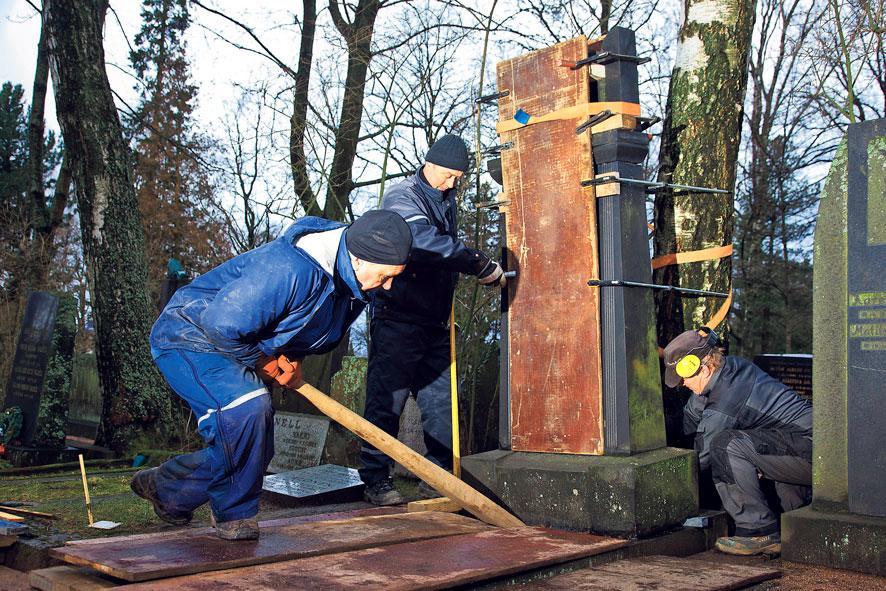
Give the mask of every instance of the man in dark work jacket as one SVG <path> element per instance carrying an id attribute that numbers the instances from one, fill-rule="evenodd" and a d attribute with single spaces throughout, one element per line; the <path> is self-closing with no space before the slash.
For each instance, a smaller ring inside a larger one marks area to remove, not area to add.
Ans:
<path id="1" fill-rule="evenodd" d="M 482 285 L 498 286 L 503 276 L 501 267 L 482 252 L 468 247 L 458 239 L 455 201 L 457 181 L 469 168 L 468 151 L 462 139 L 454 135 L 443 135 L 431 146 L 421 167 L 410 177 L 386 191 L 381 208 L 394 211 L 406 219 L 413 236 L 413 249 L 405 271 L 394 281 L 390 290 L 377 293 L 372 304 L 365 418 L 396 438 L 401 413 L 410 393 L 415 396 L 420 410 L 428 460 L 448 470 L 452 465 L 452 426 L 451 421 L 449 316 L 459 272 L 476 276 Z M 361 477 L 366 485 L 365 500 L 378 505 L 398 504 L 403 500 L 390 478 L 392 459 L 365 442 L 361 449 Z M 433 490 L 423 482 L 419 488 L 422 496 L 433 496 Z"/>
<path id="2" fill-rule="evenodd" d="M 684 433 L 694 435 L 700 470 L 711 469 L 714 483 L 725 509 L 735 521 L 735 536 L 717 539 L 716 547 L 725 553 L 745 555 L 780 552 L 779 518 L 770 508 L 760 485 L 760 478 L 773 480 L 784 512 L 791 511 L 808 503 L 811 491 L 812 405 L 789 388 L 744 359 L 723 355 L 715 334 L 703 330 L 683 332 L 665 348 L 665 383 L 672 388 L 683 385 L 693 392 L 684 409 Z"/>

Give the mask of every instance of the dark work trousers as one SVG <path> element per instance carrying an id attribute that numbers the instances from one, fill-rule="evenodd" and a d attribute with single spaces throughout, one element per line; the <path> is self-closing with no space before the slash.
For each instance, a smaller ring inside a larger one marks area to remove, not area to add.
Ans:
<path id="1" fill-rule="evenodd" d="M 768 504 L 760 483 L 760 477 L 772 480 L 780 500 L 782 511 L 786 512 L 803 506 L 810 501 L 812 472 L 811 465 L 812 441 L 809 435 L 777 430 L 726 430 L 715 435 L 711 442 L 712 477 L 725 509 L 735 521 L 736 527 L 735 535 L 748 537 L 768 535 L 779 531 L 779 520 Z"/>
<path id="2" fill-rule="evenodd" d="M 427 459 L 449 471 L 452 466 L 452 435 L 449 367 L 450 363 L 449 334 L 448 328 L 425 326 L 385 319 L 372 319 L 370 327 L 370 344 L 368 364 L 366 401 L 364 418 L 396 438 L 398 434 L 400 418 L 409 394 L 414 395 L 421 413 Z M 364 441 L 361 448 L 361 478 L 368 487 L 389 476 L 393 461 L 386 455 Z"/>

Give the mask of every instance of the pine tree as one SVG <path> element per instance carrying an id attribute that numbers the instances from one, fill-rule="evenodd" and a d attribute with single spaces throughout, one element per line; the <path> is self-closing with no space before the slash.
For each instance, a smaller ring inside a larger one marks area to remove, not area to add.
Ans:
<path id="1" fill-rule="evenodd" d="M 190 23 L 186 0 L 144 0 L 142 7 L 143 26 L 135 38 L 137 49 L 129 56 L 138 76 L 143 82 L 139 107 L 128 123 L 134 138 L 136 156 L 135 173 L 136 189 L 146 237 L 149 286 L 155 304 L 159 298 L 159 290 L 170 258 L 180 259 L 186 271 L 201 274 L 229 257 L 231 250 L 219 220 L 213 216 L 214 186 L 204 163 L 211 143 L 193 130 L 192 118 L 198 88 L 191 83 L 184 36 Z"/>

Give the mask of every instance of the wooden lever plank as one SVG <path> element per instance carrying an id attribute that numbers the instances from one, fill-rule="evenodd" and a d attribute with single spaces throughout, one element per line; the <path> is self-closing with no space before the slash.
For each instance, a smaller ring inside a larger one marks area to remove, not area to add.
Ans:
<path id="1" fill-rule="evenodd" d="M 518 527 L 524 525 L 519 519 L 453 475 L 423 457 L 399 441 L 318 390 L 309 384 L 303 384 L 297 391 L 306 398 L 319 410 L 358 436 L 367 441 L 438 491 L 481 520 L 500 527 Z"/>

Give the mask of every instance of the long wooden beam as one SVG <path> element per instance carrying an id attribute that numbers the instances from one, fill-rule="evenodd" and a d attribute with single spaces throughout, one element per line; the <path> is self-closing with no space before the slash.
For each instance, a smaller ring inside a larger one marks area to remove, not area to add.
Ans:
<path id="1" fill-rule="evenodd" d="M 359 437 L 365 440 L 390 457 L 438 491 L 484 522 L 501 527 L 518 527 L 526 525 L 516 517 L 462 481 L 417 453 L 407 446 L 309 384 L 304 384 L 296 390 L 323 413 Z"/>

